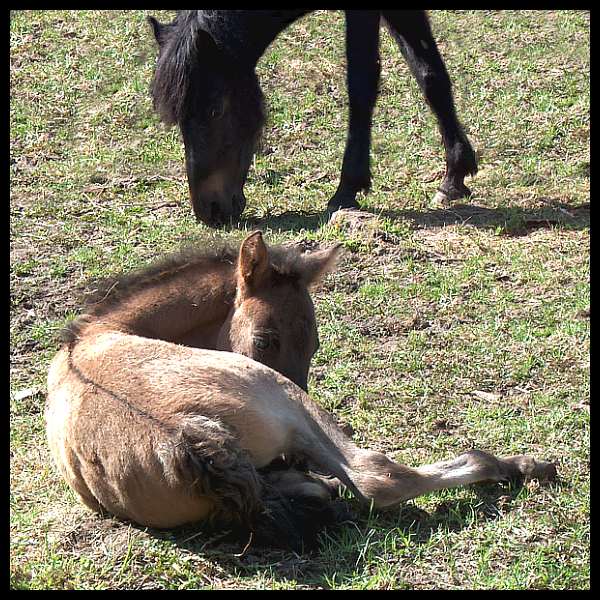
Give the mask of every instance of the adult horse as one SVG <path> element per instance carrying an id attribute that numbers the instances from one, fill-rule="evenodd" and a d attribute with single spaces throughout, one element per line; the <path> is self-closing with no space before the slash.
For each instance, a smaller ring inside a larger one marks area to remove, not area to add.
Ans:
<path id="1" fill-rule="evenodd" d="M 486 480 L 497 481 L 515 477 L 551 478 L 555 473 L 554 465 L 521 455 L 501 459 L 474 449 L 455 459 L 413 468 L 395 462 L 378 452 L 359 448 L 305 392 L 305 373 L 318 343 L 307 285 L 315 282 L 335 261 L 336 247 L 307 255 L 291 252 L 272 256 L 257 233 L 243 243 L 237 260 L 175 260 L 146 272 L 143 277 L 116 281 L 68 332 L 66 342 L 49 365 L 46 429 L 52 455 L 66 481 L 88 507 L 145 525 L 163 529 L 214 518 L 245 527 L 266 542 L 301 549 L 304 543 L 313 544 L 320 526 L 335 519 L 331 495 L 343 484 L 362 502 L 387 508 L 429 491 Z M 200 348 L 204 343 L 242 354 Z"/>
<path id="2" fill-rule="evenodd" d="M 160 50 L 152 85 L 153 104 L 166 125 L 179 125 L 185 147 L 187 173 L 192 205 L 197 219 L 214 226 L 240 218 L 246 203 L 243 188 L 259 136 L 265 121 L 262 93 L 255 70 L 258 61 L 269 45 L 281 31 L 309 11 L 301 10 L 274 11 L 264 10 L 202 10 L 179 12 L 172 23 L 164 24 L 149 16 Z M 359 191 L 369 189 L 371 181 L 369 158 L 372 114 L 377 96 L 380 72 L 379 53 L 379 28 L 382 17 L 387 24 L 437 119 L 445 150 L 446 172 L 437 194 L 437 200 L 453 200 L 471 194 L 464 182 L 465 176 L 477 173 L 475 154 L 456 115 L 449 78 L 424 11 L 358 11 L 346 10 L 346 33 L 347 79 L 349 97 L 349 126 L 339 185 L 328 205 L 329 209 L 359 207 L 355 197 Z"/>

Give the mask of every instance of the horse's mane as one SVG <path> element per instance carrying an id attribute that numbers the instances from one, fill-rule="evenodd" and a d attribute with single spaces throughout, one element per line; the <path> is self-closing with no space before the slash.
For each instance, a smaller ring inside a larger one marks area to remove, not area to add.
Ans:
<path id="1" fill-rule="evenodd" d="M 151 86 L 154 106 L 165 124 L 174 125 L 181 119 L 190 87 L 193 65 L 198 60 L 197 51 L 197 39 L 201 31 L 208 32 L 222 49 L 226 49 L 225 40 L 236 35 L 226 14 L 232 11 L 204 10 L 186 10 L 179 12 L 172 23 L 163 25 L 163 40 Z"/>
<path id="2" fill-rule="evenodd" d="M 91 281 L 83 285 L 83 308 L 85 314 L 73 320 L 59 332 L 59 340 L 64 343 L 69 343 L 78 338 L 83 328 L 90 322 L 113 309 L 122 302 L 130 298 L 136 293 L 177 275 L 187 269 L 201 269 L 206 266 L 217 264 L 236 264 L 239 251 L 237 247 L 226 244 L 222 244 L 209 250 L 190 245 L 185 247 L 150 264 L 130 272 Z M 296 281 L 302 278 L 303 270 L 302 250 L 299 245 L 293 246 L 268 246 L 268 253 L 274 275 L 280 279 Z"/>
<path id="3" fill-rule="evenodd" d="M 259 57 L 278 32 L 307 11 L 215 10 L 179 10 L 173 22 L 160 25 L 160 50 L 151 86 L 154 107 L 166 125 L 180 123 L 186 109 L 186 103 L 191 96 L 192 85 L 203 85 L 202 74 L 195 71 L 195 67 L 219 69 L 223 66 L 222 73 L 227 74 L 237 81 L 244 80 L 250 73 L 255 79 L 254 67 Z M 243 118 L 248 109 L 253 129 L 259 124 L 262 128 L 265 119 L 262 93 L 259 85 L 244 84 L 243 100 L 240 114 Z M 209 34 L 219 51 L 218 57 L 212 54 L 206 57 L 199 40 L 205 34 Z M 228 58 L 225 65 L 218 65 L 219 57 Z"/>
<path id="4" fill-rule="evenodd" d="M 173 125 L 178 121 L 181 115 L 188 88 L 192 61 L 199 24 L 197 11 L 180 11 L 171 24 L 164 26 L 164 33 L 165 37 L 152 81 L 151 88 L 155 108 L 166 125 Z"/>

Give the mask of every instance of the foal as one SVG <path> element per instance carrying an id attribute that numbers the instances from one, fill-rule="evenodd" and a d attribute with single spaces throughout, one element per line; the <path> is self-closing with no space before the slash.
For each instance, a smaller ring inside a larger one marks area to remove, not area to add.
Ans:
<path id="1" fill-rule="evenodd" d="M 64 478 L 88 507 L 151 527 L 166 528 L 211 519 L 242 524 L 269 543 L 300 548 L 303 541 L 313 542 L 320 523 L 329 518 L 332 489 L 341 482 L 362 502 L 385 508 L 433 490 L 487 480 L 498 481 L 515 477 L 552 478 L 556 467 L 523 455 L 500 459 L 475 449 L 455 459 L 413 468 L 394 462 L 381 453 L 359 448 L 339 428 L 331 416 L 314 403 L 298 385 L 275 369 L 237 353 L 191 347 L 176 343 L 197 330 L 197 322 L 192 317 L 194 303 L 205 303 L 213 323 L 219 320 L 210 312 L 206 286 L 196 280 L 200 294 L 185 290 L 187 268 L 182 268 L 170 286 L 172 304 L 152 304 L 151 284 L 93 311 L 70 330 L 70 341 L 61 348 L 49 367 L 46 418 L 48 440 L 54 458 Z M 306 287 L 332 266 L 337 248 L 310 255 L 295 254 L 276 264 L 257 233 L 245 241 L 232 268 L 236 290 L 227 289 L 225 296 L 233 298 L 218 335 L 211 336 L 219 348 L 265 351 L 263 336 L 272 336 L 273 322 L 256 326 L 255 315 L 271 303 L 283 303 L 293 323 L 296 310 L 304 313 L 305 326 L 314 316 Z M 316 330 L 304 331 L 310 341 L 302 356 L 310 358 L 316 347 Z M 165 330 L 170 319 L 188 324 L 175 333 Z M 175 306 L 182 307 L 185 318 L 174 318 Z M 295 378 L 305 384 L 304 366 Z M 276 348 L 275 337 L 269 337 L 269 344 Z M 281 468 L 281 456 L 288 463 Z"/>

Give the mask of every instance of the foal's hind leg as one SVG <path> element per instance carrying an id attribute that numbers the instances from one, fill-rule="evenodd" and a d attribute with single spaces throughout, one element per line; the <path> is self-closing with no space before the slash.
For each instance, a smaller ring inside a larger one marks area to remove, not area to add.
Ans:
<path id="1" fill-rule="evenodd" d="M 495 482 L 533 478 L 544 480 L 553 480 L 557 474 L 555 464 L 536 460 L 530 456 L 520 455 L 502 459 L 478 450 L 472 450 L 454 459 L 435 463 L 415 468 L 411 468 L 392 461 L 380 453 L 369 451 L 362 451 L 352 466 L 354 472 L 351 478 L 366 500 L 372 500 L 377 507 L 393 506 L 398 503 L 433 491 L 481 482 Z"/>
<path id="2" fill-rule="evenodd" d="M 382 11 L 384 16 L 398 45 L 437 119 L 445 148 L 446 162 L 446 173 L 436 195 L 437 200 L 445 202 L 471 195 L 470 190 L 464 184 L 465 175 L 474 175 L 477 171 L 476 157 L 472 147 L 457 118 L 452 95 L 451 84 L 447 71 L 432 34 L 430 26 L 424 11 Z"/>
<path id="3" fill-rule="evenodd" d="M 371 180 L 369 157 L 371 133 L 371 119 L 377 96 L 380 72 L 379 53 L 379 13 L 362 11 L 346 11 L 346 35 L 347 81 L 349 97 L 349 125 L 340 181 L 337 191 L 328 204 L 328 209 L 359 207 L 355 195 L 360 191 L 369 189 Z"/>
<path id="4" fill-rule="evenodd" d="M 543 461 L 539 461 L 530 456 L 520 455 L 502 459 L 479 450 L 472 450 L 454 459 L 417 467 L 416 472 L 423 477 L 427 491 L 459 486 L 481 482 L 496 482 L 536 478 L 542 480 L 553 480 L 556 475 L 556 468 L 554 464 Z"/>

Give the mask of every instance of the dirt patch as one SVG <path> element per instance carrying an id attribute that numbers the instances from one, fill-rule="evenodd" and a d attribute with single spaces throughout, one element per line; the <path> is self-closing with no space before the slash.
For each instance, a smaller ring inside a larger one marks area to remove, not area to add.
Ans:
<path id="1" fill-rule="evenodd" d="M 422 314 L 416 313 L 410 317 L 403 319 L 400 318 L 375 316 L 364 321 L 358 326 L 358 331 L 363 335 L 367 337 L 377 338 L 386 337 L 397 337 L 402 336 L 411 331 L 427 329 L 431 326 L 430 322 L 423 318 Z"/>
<path id="2" fill-rule="evenodd" d="M 120 555 L 125 552 L 130 542 L 131 535 L 142 535 L 140 532 L 112 518 L 104 518 L 98 515 L 86 515 L 69 527 L 65 527 L 66 523 L 58 523 L 58 528 L 54 533 L 55 541 L 62 550 L 73 553 L 85 553 L 86 555 L 103 554 L 106 550 L 113 551 Z"/>

